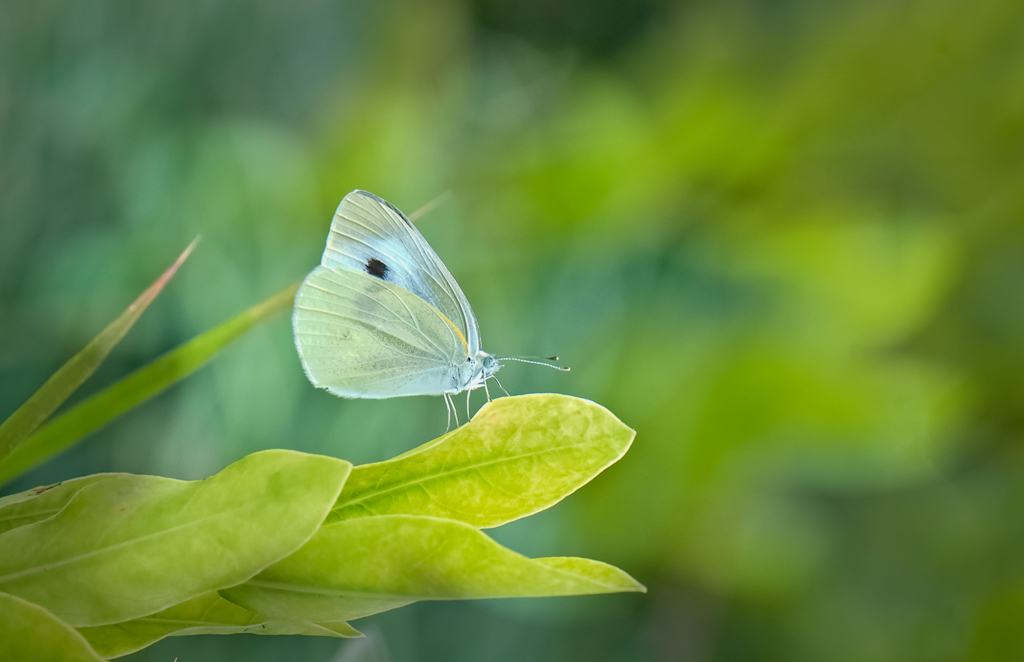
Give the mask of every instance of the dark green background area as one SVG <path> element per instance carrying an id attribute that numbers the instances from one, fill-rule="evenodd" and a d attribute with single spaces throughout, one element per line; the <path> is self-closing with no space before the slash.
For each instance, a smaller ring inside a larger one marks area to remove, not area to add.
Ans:
<path id="1" fill-rule="evenodd" d="M 473 302 L 487 352 L 562 356 L 571 374 L 511 363 L 499 375 L 509 392 L 555 391 L 594 399 L 638 431 L 626 457 L 553 510 L 495 531 L 497 539 L 528 555 L 579 555 L 614 563 L 650 587 L 647 595 L 416 605 L 354 623 L 371 636 L 359 642 L 246 636 L 171 638 L 129 659 L 382 661 L 493 660 L 887 662 L 1020 659 L 1024 654 L 1024 34 L 1024 5 L 1014 0 L 838 0 L 422 2 L 8 2 L 0 10 L 0 417 L 5 417 L 147 286 L 198 233 L 204 238 L 194 255 L 76 400 L 303 277 L 319 260 L 334 207 L 354 187 L 373 191 L 409 213 L 447 194 L 418 224 Z M 388 458 L 443 433 L 446 415 L 439 397 L 351 402 L 314 390 L 303 377 L 285 315 L 248 334 L 196 375 L 2 490 L 6 493 L 101 470 L 202 478 L 256 449 L 282 447 L 334 455 L 358 463 Z"/>

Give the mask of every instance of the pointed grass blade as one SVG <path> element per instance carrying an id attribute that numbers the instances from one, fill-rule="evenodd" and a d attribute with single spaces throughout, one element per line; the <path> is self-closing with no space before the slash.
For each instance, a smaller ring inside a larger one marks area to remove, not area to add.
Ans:
<path id="1" fill-rule="evenodd" d="M 203 366 L 221 350 L 256 325 L 276 313 L 289 308 L 293 302 L 298 284 L 285 289 L 221 325 L 199 336 L 159 358 L 65 412 L 30 437 L 0 464 L 0 484 L 49 459 L 122 414 L 161 392 Z"/>
<path id="2" fill-rule="evenodd" d="M 196 246 L 197 237 L 170 267 L 121 314 L 55 373 L 18 409 L 0 425 L 0 461 L 4 460 L 48 418 L 100 365 L 159 293 Z"/>

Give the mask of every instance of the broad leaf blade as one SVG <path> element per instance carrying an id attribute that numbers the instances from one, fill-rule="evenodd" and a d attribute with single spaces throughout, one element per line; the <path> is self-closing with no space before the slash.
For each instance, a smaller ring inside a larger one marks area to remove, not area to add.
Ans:
<path id="1" fill-rule="evenodd" d="M 82 487 L 57 515 L 0 534 L 0 589 L 44 606 L 74 626 L 95 626 L 121 622 L 150 614 L 202 594 L 243 582 L 270 564 L 295 551 L 313 535 L 335 501 L 351 465 L 338 459 L 275 449 L 250 455 L 206 480 L 189 482 L 149 476 L 116 476 Z"/>
<path id="2" fill-rule="evenodd" d="M 431 517 L 390 515 L 349 519 L 325 525 L 299 551 L 271 566 L 244 584 L 220 592 L 229 600 L 272 617 L 321 621 L 350 620 L 419 600 L 432 600 L 573 595 L 645 590 L 643 586 L 619 569 L 600 562 L 583 559 L 529 559 L 503 547 L 477 529 L 465 523 Z"/>
<path id="3" fill-rule="evenodd" d="M 5 482 L 57 454 L 122 414 L 161 392 L 203 366 L 225 347 L 257 324 L 274 314 L 289 307 L 294 299 L 296 284 L 280 292 L 223 324 L 199 336 L 150 363 L 60 415 L 27 439 L 0 464 L 0 483 Z"/>
<path id="4" fill-rule="evenodd" d="M 112 322 L 45 382 L 25 403 L 0 425 L 0 462 L 4 459 L 30 435 L 95 371 L 155 298 L 195 247 L 198 238 L 182 253 L 172 266 L 133 302 L 119 317 Z"/>
<path id="5" fill-rule="evenodd" d="M 388 461 L 355 467 L 326 523 L 367 515 L 406 514 L 431 516 L 459 520 L 480 528 L 494 527 L 548 508 L 579 488 L 627 452 L 635 433 L 606 409 L 590 401 L 557 394 L 536 394 L 497 399 L 484 406 L 469 423 L 434 441 Z"/>
<path id="6" fill-rule="evenodd" d="M 102 660 L 78 632 L 42 607 L 8 594 L 0 593 L 0 662 L 42 662 L 59 660 L 63 662 L 98 662 Z"/>
<path id="7" fill-rule="evenodd" d="M 168 636 L 247 633 L 256 634 L 301 634 L 315 636 L 358 637 L 363 635 L 346 623 L 317 624 L 302 622 L 287 622 L 271 620 L 224 599 L 213 591 L 149 616 L 111 625 L 80 628 L 79 631 L 99 654 L 106 658 L 120 657 L 142 649 Z"/>

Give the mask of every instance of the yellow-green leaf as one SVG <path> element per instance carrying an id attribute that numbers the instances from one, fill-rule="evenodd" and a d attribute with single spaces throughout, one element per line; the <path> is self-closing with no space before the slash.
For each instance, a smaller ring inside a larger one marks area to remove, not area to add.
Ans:
<path id="1" fill-rule="evenodd" d="M 42 607 L 8 594 L 0 593 L 0 662 L 99 662 L 102 660 L 78 632 Z"/>
<path id="2" fill-rule="evenodd" d="M 575 595 L 647 590 L 625 572 L 601 562 L 575 558 L 529 559 L 499 545 L 480 530 L 462 522 L 431 517 L 404 515 L 387 515 L 343 520 L 323 526 L 302 549 L 263 571 L 244 584 L 220 592 L 226 599 L 272 617 L 322 621 L 351 620 L 420 600 L 434 600 Z"/>
<path id="3" fill-rule="evenodd" d="M 116 476 L 124 476 L 128 474 L 93 474 L 92 475 L 66 481 L 53 485 L 34 488 L 21 493 L 10 495 L 0 499 L 0 534 L 11 529 L 45 519 L 59 512 L 78 491 L 91 484 Z"/>
<path id="4" fill-rule="evenodd" d="M 224 599 L 214 591 L 145 617 L 110 625 L 79 628 L 80 632 L 98 653 L 107 658 L 120 657 L 144 648 L 168 636 L 247 633 L 254 634 L 301 634 L 314 636 L 353 637 L 363 636 L 345 622 L 321 624 L 293 621 L 271 620 Z"/>
<path id="5" fill-rule="evenodd" d="M 274 449 L 250 455 L 206 480 L 189 482 L 149 476 L 117 475 L 82 487 L 56 515 L 0 533 L 0 589 L 43 606 L 75 627 L 119 623 L 153 613 L 197 596 L 243 582 L 267 566 L 298 549 L 315 532 L 337 498 L 351 465 L 338 459 Z"/>
<path id="6" fill-rule="evenodd" d="M 388 461 L 355 467 L 326 523 L 359 516 L 394 514 L 425 515 L 459 520 L 477 527 L 494 527 L 550 507 L 592 479 L 627 452 L 635 433 L 604 407 L 583 399 L 557 394 L 537 394 L 497 399 L 485 405 L 469 423 L 440 438 Z"/>

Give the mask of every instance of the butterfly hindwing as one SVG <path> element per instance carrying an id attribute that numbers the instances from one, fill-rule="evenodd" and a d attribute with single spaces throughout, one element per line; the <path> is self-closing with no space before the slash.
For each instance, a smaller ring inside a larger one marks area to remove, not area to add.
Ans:
<path id="1" fill-rule="evenodd" d="M 358 271 L 395 285 L 415 295 L 442 313 L 461 333 L 466 344 L 464 357 L 474 355 L 479 349 L 479 334 L 476 320 L 468 301 L 453 277 L 409 219 L 400 211 L 382 199 L 368 192 L 357 190 L 346 195 L 337 209 L 321 264 L 326 267 Z"/>
<path id="2" fill-rule="evenodd" d="M 465 360 L 465 345 L 454 327 L 430 304 L 398 284 L 360 270 L 319 266 L 304 281 L 297 294 L 293 322 L 297 348 L 307 375 L 314 384 L 340 396 L 370 398 L 440 394 L 454 387 L 452 367 Z"/>

